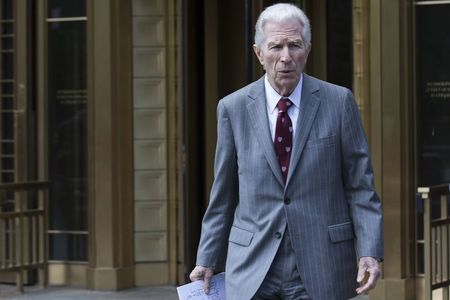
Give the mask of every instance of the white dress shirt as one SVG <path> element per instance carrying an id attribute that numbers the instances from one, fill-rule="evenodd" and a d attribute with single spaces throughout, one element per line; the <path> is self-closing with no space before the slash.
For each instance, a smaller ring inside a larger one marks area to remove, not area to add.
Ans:
<path id="1" fill-rule="evenodd" d="M 279 95 L 270 84 L 267 78 L 267 75 L 265 75 L 265 91 L 267 103 L 267 109 L 269 124 L 272 140 L 273 141 L 275 137 L 276 124 L 278 113 L 277 103 L 283 96 Z M 291 119 L 293 127 L 293 140 L 295 135 L 298 116 L 300 107 L 302 86 L 303 82 L 303 74 L 301 77 L 296 87 L 292 93 L 287 97 L 294 105 L 289 108 L 288 114 Z"/>

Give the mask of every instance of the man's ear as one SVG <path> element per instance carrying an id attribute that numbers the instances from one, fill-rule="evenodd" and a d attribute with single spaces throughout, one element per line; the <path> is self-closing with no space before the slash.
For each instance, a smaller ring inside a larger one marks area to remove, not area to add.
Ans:
<path id="1" fill-rule="evenodd" d="M 264 62 L 262 56 L 261 49 L 255 44 L 254 43 L 253 48 L 254 52 L 260 62 L 263 67 L 264 67 Z"/>

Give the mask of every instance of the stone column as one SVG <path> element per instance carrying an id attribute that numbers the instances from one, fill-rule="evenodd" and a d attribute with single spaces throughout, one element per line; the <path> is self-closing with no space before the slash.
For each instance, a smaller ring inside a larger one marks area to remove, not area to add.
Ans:
<path id="1" fill-rule="evenodd" d="M 354 0 L 354 3 L 364 2 L 368 9 L 369 29 L 369 47 L 366 53 L 370 58 L 370 67 L 368 84 L 370 100 L 369 105 L 370 112 L 367 119 L 370 123 L 369 137 L 376 178 L 376 185 L 383 202 L 385 239 L 385 260 L 383 264 L 383 277 L 379 282 L 375 291 L 371 293 L 370 299 L 415 299 L 414 248 L 414 214 L 415 208 L 414 187 L 414 148 L 413 83 L 411 79 L 412 65 L 411 44 L 412 16 L 410 2 L 405 0 Z"/>
<path id="2" fill-rule="evenodd" d="M 88 22 L 88 112 L 89 213 L 89 251 L 87 277 L 88 288 L 100 290 L 114 290 L 134 286 L 133 239 L 133 174 L 132 119 L 131 44 L 131 3 L 127 0 L 87 0 Z"/>

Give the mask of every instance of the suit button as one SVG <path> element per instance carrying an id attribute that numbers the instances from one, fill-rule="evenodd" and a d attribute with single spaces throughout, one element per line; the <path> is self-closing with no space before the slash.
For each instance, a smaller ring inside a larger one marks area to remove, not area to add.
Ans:
<path id="1" fill-rule="evenodd" d="M 285 204 L 288 205 L 292 202 L 291 201 L 290 198 L 285 198 L 284 201 Z"/>
<path id="2" fill-rule="evenodd" d="M 279 239 L 281 238 L 282 234 L 280 232 L 276 232 L 275 235 L 276 238 Z"/>

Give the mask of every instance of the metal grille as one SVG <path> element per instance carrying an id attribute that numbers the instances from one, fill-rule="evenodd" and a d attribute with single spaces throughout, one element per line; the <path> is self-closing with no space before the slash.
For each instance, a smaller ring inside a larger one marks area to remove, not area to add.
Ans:
<path id="1" fill-rule="evenodd" d="M 15 98 L 15 70 L 14 66 L 15 54 L 15 25 L 13 0 L 2 0 L 0 4 L 0 102 L 0 182 L 5 183 L 14 182 L 15 178 L 15 132 L 14 128 L 16 103 Z M 8 202 L 14 201 L 13 194 L 9 193 L 4 201 Z"/>

